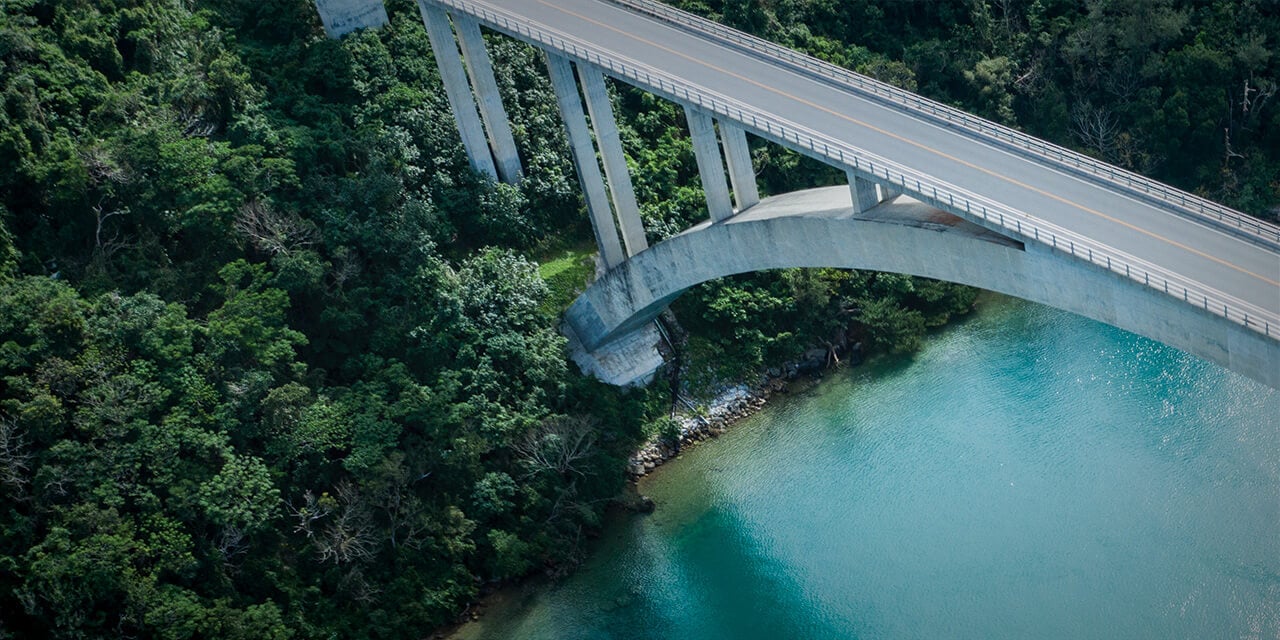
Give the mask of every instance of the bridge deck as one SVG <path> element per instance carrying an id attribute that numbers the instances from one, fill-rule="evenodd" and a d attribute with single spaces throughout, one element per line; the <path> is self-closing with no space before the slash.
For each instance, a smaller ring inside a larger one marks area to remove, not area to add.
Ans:
<path id="1" fill-rule="evenodd" d="M 1280 321 L 1280 254 L 1110 188 L 940 126 L 914 114 L 885 106 L 779 63 L 738 50 L 600 0 L 505 0 L 491 4 L 541 27 L 582 40 L 620 60 L 673 72 L 705 90 L 733 97 L 786 121 L 802 123 L 837 139 L 966 188 L 1028 214 L 1080 233 L 1146 262 L 1183 275 L 1210 288 L 1259 307 Z"/>

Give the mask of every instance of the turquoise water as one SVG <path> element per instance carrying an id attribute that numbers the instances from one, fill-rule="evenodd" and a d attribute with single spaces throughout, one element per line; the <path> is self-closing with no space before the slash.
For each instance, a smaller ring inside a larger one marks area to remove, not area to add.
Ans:
<path id="1" fill-rule="evenodd" d="M 1062 638 L 1280 638 L 1280 394 L 1167 347 L 1045 307 L 996 298 L 971 320 L 934 338 L 917 357 L 843 371 L 806 393 L 774 404 L 713 443 L 693 449 L 640 484 L 659 503 L 656 514 L 618 518 L 580 572 L 558 585 L 534 585 L 505 597 L 458 637 L 491 639 Z"/>

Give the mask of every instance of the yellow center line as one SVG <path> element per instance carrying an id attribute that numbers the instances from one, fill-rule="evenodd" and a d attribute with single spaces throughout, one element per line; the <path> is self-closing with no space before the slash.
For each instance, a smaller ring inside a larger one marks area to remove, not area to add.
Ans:
<path id="1" fill-rule="evenodd" d="M 537 0 L 540 4 L 661 50 L 694 63 L 734 78 L 780 96 L 803 104 L 946 159 L 1075 208 L 1132 230 L 1280 288 L 1280 282 L 1261 275 L 1148 230 L 1049 192 L 948 154 L 913 140 L 862 121 L 827 107 L 787 93 L 747 77 L 704 61 L 576 12 L 557 6 L 545 0 Z"/>

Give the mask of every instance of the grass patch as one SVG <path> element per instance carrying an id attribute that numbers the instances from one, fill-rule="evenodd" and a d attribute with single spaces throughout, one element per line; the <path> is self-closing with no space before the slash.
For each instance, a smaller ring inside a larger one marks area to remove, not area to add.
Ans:
<path id="1" fill-rule="evenodd" d="M 544 306 L 545 310 L 554 315 L 559 316 L 585 288 L 593 276 L 595 267 L 594 258 L 595 249 L 593 244 L 586 244 L 559 250 L 539 261 L 539 275 L 547 284 L 551 292 Z"/>

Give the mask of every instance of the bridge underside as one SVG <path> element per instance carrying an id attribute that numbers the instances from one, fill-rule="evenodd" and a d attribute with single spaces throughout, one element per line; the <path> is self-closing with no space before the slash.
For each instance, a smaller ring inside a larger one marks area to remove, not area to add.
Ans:
<path id="1" fill-rule="evenodd" d="M 696 284 L 728 275 L 771 269 L 799 267 L 833 267 L 896 272 L 971 285 L 1063 309 L 1168 344 L 1276 388 L 1280 388 L 1280 342 L 1135 281 L 1039 245 L 1015 241 L 904 196 L 855 214 L 849 188 L 842 186 L 803 191 L 770 198 L 725 221 L 703 223 L 638 254 L 609 271 L 583 293 L 566 312 L 565 330 L 579 351 L 575 357 L 584 368 L 614 385 L 642 382 L 660 362 L 654 349 L 658 337 L 650 324 L 674 299 Z"/>

